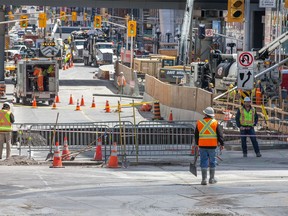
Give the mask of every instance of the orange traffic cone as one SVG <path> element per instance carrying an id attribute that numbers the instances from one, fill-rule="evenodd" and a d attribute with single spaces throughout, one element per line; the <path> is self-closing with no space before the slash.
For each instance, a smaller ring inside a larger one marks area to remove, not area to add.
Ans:
<path id="1" fill-rule="evenodd" d="M 173 116 L 172 111 L 171 109 L 169 116 L 169 122 L 172 122 L 173 120 Z"/>
<path id="2" fill-rule="evenodd" d="M 68 148 L 68 144 L 67 137 L 64 137 L 64 141 L 62 153 L 62 160 L 65 161 L 65 160 L 68 161 L 70 160 L 70 152 Z"/>
<path id="3" fill-rule="evenodd" d="M 56 109 L 56 102 L 54 100 L 52 107 L 52 109 Z"/>
<path id="4" fill-rule="evenodd" d="M 95 101 L 93 96 L 93 98 L 91 108 L 96 108 L 96 106 Z"/>
<path id="5" fill-rule="evenodd" d="M 106 114 L 107 112 L 111 112 L 109 102 L 110 101 L 106 100 L 105 110 Z"/>
<path id="6" fill-rule="evenodd" d="M 55 99 L 55 103 L 60 103 L 60 100 L 58 95 L 56 95 Z"/>
<path id="7" fill-rule="evenodd" d="M 81 102 L 80 106 L 85 106 L 83 94 L 81 98 Z"/>
<path id="8" fill-rule="evenodd" d="M 71 93 L 70 96 L 69 105 L 74 105 L 74 103 L 73 98 Z"/>
<path id="9" fill-rule="evenodd" d="M 51 167 L 50 165 L 50 168 L 65 168 L 62 165 L 62 160 L 60 154 L 59 142 L 56 142 L 55 147 L 53 159 L 53 163 Z"/>
<path id="10" fill-rule="evenodd" d="M 98 143 L 96 148 L 95 149 L 94 160 L 97 161 L 101 161 L 102 159 L 102 142 L 101 138 L 98 138 Z"/>
<path id="11" fill-rule="evenodd" d="M 34 97 L 32 104 L 32 108 L 37 108 L 37 102 L 35 96 Z"/>
<path id="12" fill-rule="evenodd" d="M 195 155 L 195 145 L 193 145 L 192 144 L 191 155 Z"/>
<path id="13" fill-rule="evenodd" d="M 117 149 L 117 145 L 116 142 L 114 142 L 112 147 L 111 149 L 111 153 L 110 157 L 108 161 L 108 166 L 106 167 L 111 168 L 119 168 L 118 163 Z"/>
<path id="14" fill-rule="evenodd" d="M 75 111 L 80 111 L 81 109 L 79 103 L 79 99 L 77 99 L 77 103 Z"/>

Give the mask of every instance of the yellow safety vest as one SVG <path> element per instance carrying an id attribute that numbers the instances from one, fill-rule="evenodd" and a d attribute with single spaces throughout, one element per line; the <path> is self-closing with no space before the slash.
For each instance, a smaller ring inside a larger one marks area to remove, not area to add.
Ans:
<path id="1" fill-rule="evenodd" d="M 241 107 L 240 110 L 240 124 L 243 126 L 253 126 L 254 124 L 255 109 L 252 107 L 249 111 L 249 112 L 243 107 Z"/>
<path id="2" fill-rule="evenodd" d="M 199 133 L 199 141 L 198 143 L 199 147 L 217 147 L 218 142 L 217 135 L 216 131 L 218 123 L 217 121 L 218 120 L 206 118 L 208 119 L 198 120 L 197 125 L 197 126 Z"/>
<path id="3" fill-rule="evenodd" d="M 12 131 L 12 125 L 10 121 L 10 116 L 11 112 L 6 110 L 1 110 L 0 113 L 0 131 Z"/>

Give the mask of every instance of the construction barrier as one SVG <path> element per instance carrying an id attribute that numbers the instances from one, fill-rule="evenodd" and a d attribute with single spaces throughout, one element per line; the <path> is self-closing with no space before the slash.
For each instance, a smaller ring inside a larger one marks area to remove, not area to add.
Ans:
<path id="1" fill-rule="evenodd" d="M 144 121 L 135 125 L 128 121 L 119 122 L 114 121 L 105 123 L 101 122 L 68 124 L 59 123 L 56 128 L 55 140 L 62 142 L 66 137 L 69 144 L 69 149 L 82 149 L 91 146 L 90 158 L 91 160 L 100 136 L 101 138 L 101 149 L 98 147 L 102 154 L 103 159 L 105 163 L 110 156 L 114 141 L 118 144 L 117 154 L 121 163 L 125 158 L 134 161 L 139 161 L 148 159 L 157 161 L 161 158 L 171 160 L 185 156 L 190 157 L 195 153 L 194 140 L 194 135 L 195 121 L 175 121 L 171 122 L 167 121 Z M 14 146 L 16 141 L 21 143 L 17 146 L 19 153 L 38 151 L 49 151 L 52 144 L 52 138 L 55 124 L 28 124 L 14 125 L 19 129 L 13 142 Z M 282 146 L 288 146 L 288 125 L 287 121 L 277 121 L 273 120 L 266 122 L 260 121 L 255 129 L 257 138 L 259 143 L 260 149 L 265 149 L 265 145 Z M 239 150 L 241 147 L 240 134 L 238 128 L 235 128 L 235 122 L 231 121 L 231 127 L 224 128 L 224 135 L 226 148 L 233 146 Z M 275 130 L 285 127 L 287 128 L 286 134 L 277 133 L 269 134 L 264 129 L 267 124 L 275 127 Z M 249 148 L 253 147 L 248 139 Z M 224 123 L 220 120 L 219 125 Z"/>

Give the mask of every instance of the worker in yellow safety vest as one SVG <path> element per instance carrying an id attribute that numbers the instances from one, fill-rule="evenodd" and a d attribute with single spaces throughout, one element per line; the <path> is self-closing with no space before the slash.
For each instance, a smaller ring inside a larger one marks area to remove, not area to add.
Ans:
<path id="1" fill-rule="evenodd" d="M 12 129 L 12 125 L 14 122 L 15 121 L 13 113 L 10 110 L 10 103 L 6 102 L 3 105 L 2 109 L 0 112 L 0 159 L 2 159 L 3 147 L 4 143 L 6 143 L 6 159 L 10 157 L 11 151 L 11 147 Z"/>
<path id="2" fill-rule="evenodd" d="M 253 147 L 257 157 L 261 157 L 263 155 L 261 155 L 259 147 L 255 134 L 254 126 L 256 126 L 258 122 L 258 116 L 256 110 L 251 105 L 251 100 L 249 97 L 245 97 L 243 106 L 239 108 L 236 114 L 235 120 L 237 125 L 240 129 L 241 143 L 242 147 L 243 157 L 247 157 L 248 150 L 246 141 L 248 136 L 250 137 Z"/>
<path id="3" fill-rule="evenodd" d="M 216 149 L 219 142 L 221 151 L 224 147 L 223 133 L 221 128 L 218 123 L 218 121 L 214 119 L 215 114 L 214 113 L 214 109 L 211 107 L 207 107 L 203 112 L 205 115 L 203 119 L 197 121 L 195 132 L 195 140 L 196 144 L 199 148 L 200 154 L 200 165 L 202 174 L 202 178 L 201 185 L 207 185 L 207 176 L 208 166 L 210 167 L 209 172 L 210 176 L 209 181 L 210 184 L 218 183 L 215 178 L 216 156 Z"/>

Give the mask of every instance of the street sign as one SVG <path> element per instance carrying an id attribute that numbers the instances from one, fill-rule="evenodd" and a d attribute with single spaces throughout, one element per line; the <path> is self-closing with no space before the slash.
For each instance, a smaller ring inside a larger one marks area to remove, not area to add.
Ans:
<path id="1" fill-rule="evenodd" d="M 254 87 L 254 72 L 252 66 L 251 68 L 239 69 L 238 68 L 237 85 L 238 89 L 247 90 L 252 90 Z"/>
<path id="2" fill-rule="evenodd" d="M 276 6 L 276 0 L 259 0 L 259 7 L 262 8 L 275 8 Z"/>
<path id="3" fill-rule="evenodd" d="M 254 57 L 255 53 L 253 52 L 238 52 L 237 59 L 237 64 L 238 68 L 245 68 L 252 67 L 253 69 L 254 65 Z"/>
<path id="4" fill-rule="evenodd" d="M 205 37 L 213 37 L 214 35 L 214 29 L 205 29 Z"/>

